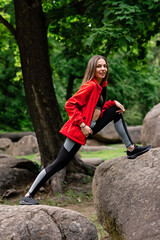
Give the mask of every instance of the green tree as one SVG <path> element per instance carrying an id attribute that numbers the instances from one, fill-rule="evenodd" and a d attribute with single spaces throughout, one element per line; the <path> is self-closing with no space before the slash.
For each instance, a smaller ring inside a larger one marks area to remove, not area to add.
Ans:
<path id="1" fill-rule="evenodd" d="M 136 57 L 136 60 L 145 58 L 148 49 L 147 44 L 151 37 L 159 33 L 160 27 L 160 2 L 157 0 L 140 0 L 134 1 L 124 0 L 112 1 L 109 0 L 105 1 L 96 1 L 94 5 L 97 6 L 97 10 L 96 15 L 101 13 L 101 26 L 94 27 L 87 44 L 94 49 L 99 50 L 99 46 L 101 52 L 107 54 L 111 53 L 113 54 L 121 50 L 125 51 L 128 56 L 129 60 L 133 63 Z M 98 9 L 98 4 L 102 6 Z M 88 4 L 90 3 L 93 1 L 89 1 Z"/>
<path id="2" fill-rule="evenodd" d="M 27 113 L 27 108 L 22 80 L 23 79 L 19 75 L 18 80 L 16 75 L 19 68 L 16 62 L 16 53 L 18 49 L 15 41 L 8 30 L 1 24 L 0 33 L 1 38 L 0 39 L 0 50 L 1 54 L 0 61 L 0 128 L 4 130 L 17 130 L 21 129 L 25 130 L 29 128 L 31 129 L 32 125 L 29 119 L 29 115 Z"/>
<path id="3" fill-rule="evenodd" d="M 147 62 L 148 43 L 152 37 L 156 35 L 159 31 L 160 23 L 160 4 L 158 0 L 134 1 L 123 0 L 115 1 L 96 1 L 90 0 L 86 1 L 80 0 L 82 1 L 69 0 L 71 1 L 57 1 L 53 4 L 51 1 L 47 1 L 48 7 L 45 8 L 49 26 L 49 33 L 59 42 L 63 48 L 63 55 L 68 64 L 63 65 L 71 70 L 67 72 L 68 80 L 67 95 L 67 99 L 73 91 L 74 85 L 74 80 L 72 80 L 77 78 L 76 72 L 80 73 L 75 62 L 80 63 L 84 62 L 85 64 L 92 54 L 103 54 L 109 57 L 111 63 L 115 55 L 123 55 L 123 59 L 126 59 L 125 66 L 137 70 L 144 69 L 143 64 Z M 82 72 L 78 77 L 80 78 L 84 77 Z M 65 72 L 65 69 L 61 70 Z M 77 71 L 73 71 L 74 68 Z"/>
<path id="4" fill-rule="evenodd" d="M 159 80 L 160 74 L 160 67 L 155 65 L 147 66 L 149 65 L 143 65 L 140 69 L 136 69 L 132 67 L 129 67 L 126 61 L 125 56 L 116 54 L 113 58 L 109 58 L 110 66 L 110 74 L 108 86 L 108 97 L 111 98 L 116 99 L 123 103 L 126 109 L 124 116 L 126 121 L 130 125 L 142 125 L 143 120 L 148 111 L 156 104 L 160 101 L 160 84 Z"/>
<path id="5" fill-rule="evenodd" d="M 6 1 L 1 1 L 2 7 L 1 11 L 0 22 L 4 24 L 15 38 L 19 46 L 22 68 L 24 85 L 27 103 L 39 144 L 42 162 L 43 166 L 54 160 L 57 154 L 62 141 L 62 137 L 58 132 L 62 124 L 62 120 L 59 109 L 52 82 L 52 75 L 54 80 L 54 85 L 57 92 L 62 90 L 61 84 L 64 80 L 64 85 L 68 87 L 66 98 L 70 96 L 75 85 L 73 79 L 79 80 L 84 72 L 84 66 L 91 55 L 99 53 L 108 55 L 111 67 L 111 76 L 110 80 L 109 91 L 112 96 L 123 98 L 125 104 L 132 103 L 132 106 L 138 106 L 134 99 L 138 99 L 134 87 L 141 88 L 138 93 L 145 95 L 145 107 L 155 102 L 149 91 L 150 87 L 157 93 L 156 83 L 153 76 L 149 76 L 151 81 L 149 83 L 143 79 L 146 74 L 140 75 L 140 71 L 148 49 L 148 41 L 159 32 L 159 2 L 155 0 L 135 1 L 124 0 L 114 1 L 73 0 L 61 1 L 43 1 L 43 8 L 40 0 L 16 0 L 12 1 L 8 0 Z M 54 45 L 53 54 L 49 54 L 52 62 L 53 76 L 50 68 L 48 48 L 48 38 L 49 40 L 49 47 Z M 61 182 L 65 175 L 64 172 L 61 176 Z M 128 83 L 126 90 L 123 86 Z M 56 190 L 56 182 L 54 187 Z M 123 74 L 126 70 L 126 75 Z M 133 68 L 134 63 L 135 71 Z"/>
<path id="6" fill-rule="evenodd" d="M 46 166 L 55 159 L 62 144 L 63 136 L 59 134 L 59 130 L 62 125 L 62 120 L 54 90 L 52 82 L 52 76 L 50 67 L 48 50 L 47 31 L 45 17 L 42 10 L 41 0 L 26 1 L 28 0 L 14 0 L 14 6 L 15 12 L 16 28 L 7 21 L 1 16 L 0 20 L 10 31 L 14 36 L 19 47 L 23 77 L 25 92 L 28 106 L 38 142 L 41 156 L 42 165 Z M 52 183 L 54 191 L 62 191 L 62 186 L 61 184 L 65 176 L 65 168 L 61 172 L 54 176 Z M 89 172 L 82 162 L 78 163 L 75 158 L 75 164 L 79 165 L 84 169 L 83 171 Z"/>
<path id="7" fill-rule="evenodd" d="M 25 92 L 27 103 L 37 138 L 39 146 L 41 157 L 42 165 L 45 166 L 49 163 L 54 160 L 62 143 L 62 137 L 59 133 L 59 130 L 62 124 L 62 120 L 57 102 L 54 91 L 50 66 L 49 61 L 48 51 L 47 34 L 45 23 L 45 19 L 43 14 L 41 5 L 41 1 L 19 1 L 15 0 L 14 3 L 15 14 L 16 24 L 15 22 L 16 28 L 7 21 L 2 17 L 1 18 L 6 27 L 13 33 L 19 47 Z"/>

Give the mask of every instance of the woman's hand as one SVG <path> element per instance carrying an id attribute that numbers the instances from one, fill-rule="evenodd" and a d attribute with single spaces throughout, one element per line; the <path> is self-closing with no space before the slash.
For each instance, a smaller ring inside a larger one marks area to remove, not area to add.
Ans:
<path id="1" fill-rule="evenodd" d="M 123 105 L 117 101 L 115 101 L 116 108 L 117 106 L 120 110 L 115 111 L 120 114 L 121 114 L 125 112 L 125 109 Z"/>
<path id="2" fill-rule="evenodd" d="M 81 127 L 81 130 L 85 137 L 88 137 L 90 135 L 88 134 L 93 134 L 93 132 L 91 128 L 89 126 L 85 125 L 85 127 Z"/>

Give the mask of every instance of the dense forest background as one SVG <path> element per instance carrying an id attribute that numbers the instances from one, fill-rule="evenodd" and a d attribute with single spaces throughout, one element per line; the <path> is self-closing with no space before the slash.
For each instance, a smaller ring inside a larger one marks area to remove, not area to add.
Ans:
<path id="1" fill-rule="evenodd" d="M 106 56 L 109 62 L 109 68 L 108 99 L 115 99 L 123 103 L 126 109 L 124 116 L 128 125 L 138 125 L 142 124 L 144 116 L 152 107 L 160 101 L 160 35 L 159 31 L 160 21 L 160 4 L 158 0 L 131 1 L 127 0 L 107 1 L 95 1 L 91 0 L 87 1 L 82 0 L 76 1 L 71 0 L 63 1 L 51 1 L 43 0 L 42 4 L 44 15 L 45 13 L 49 50 L 50 62 L 53 82 L 63 121 L 67 121 L 67 116 L 64 108 L 65 102 L 78 88 L 81 84 L 87 63 L 91 56 L 98 54 Z M 12 33 L 12 29 L 8 30 L 7 23 L 15 25 L 14 7 L 12 0 L 1 0 L 0 5 L 0 109 L 0 131 L 24 131 L 33 130 L 33 128 L 27 108 L 21 68 L 19 51 L 17 43 Z"/>

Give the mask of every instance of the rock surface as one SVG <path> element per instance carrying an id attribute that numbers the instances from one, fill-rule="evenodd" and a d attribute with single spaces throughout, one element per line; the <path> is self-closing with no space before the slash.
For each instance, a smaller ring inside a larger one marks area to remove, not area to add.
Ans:
<path id="1" fill-rule="evenodd" d="M 129 126 L 128 128 L 127 126 L 129 134 L 131 138 L 134 143 L 141 143 L 141 132 L 142 126 Z"/>
<path id="2" fill-rule="evenodd" d="M 37 138 L 35 136 L 31 135 L 27 136 L 25 136 L 18 141 L 19 142 L 12 143 L 12 145 L 7 149 L 6 153 L 13 156 L 22 156 L 32 154 L 38 153 L 39 151 L 37 140 Z"/>
<path id="3" fill-rule="evenodd" d="M 12 142 L 16 142 L 20 140 L 22 137 L 30 135 L 36 136 L 35 133 L 36 132 L 10 132 L 8 133 L 0 133 L 0 138 L 7 138 L 11 140 Z"/>
<path id="4" fill-rule="evenodd" d="M 82 161 L 90 165 L 98 166 L 99 165 L 105 161 L 100 158 L 81 158 Z"/>
<path id="5" fill-rule="evenodd" d="M 154 147 L 160 147 L 160 103 L 156 105 L 155 105 L 147 114 L 144 119 L 143 124 L 142 130 L 141 132 L 141 136 L 142 144 L 144 145 L 151 144 L 153 148 Z"/>
<path id="6" fill-rule="evenodd" d="M 95 226 L 91 223 L 83 216 L 77 212 L 61 208 L 42 205 L 36 206 L 12 206 L 0 205 L 0 239 L 3 240 L 32 240 L 79 240 L 98 240 L 97 233 Z"/>
<path id="7" fill-rule="evenodd" d="M 93 138 L 102 142 L 109 143 L 115 143 L 122 142 L 114 127 L 113 121 L 111 122 L 105 127 L 100 131 L 91 138 Z"/>
<path id="8" fill-rule="evenodd" d="M 94 201 L 98 217 L 99 220 L 110 235 L 112 240 L 160 240 L 160 148 L 155 148 L 133 160 L 129 160 L 125 157 L 121 157 L 113 159 L 101 164 L 96 170 L 93 181 L 93 189 Z"/>
<path id="9" fill-rule="evenodd" d="M 35 172 L 37 172 L 37 165 L 33 163 L 33 162 L 23 158 L 14 158 L 10 156 L 5 155 L 1 153 L 0 154 L 0 193 L 1 195 L 6 191 L 9 189 L 16 188 L 17 186 L 20 187 L 27 184 L 32 182 L 35 177 L 34 171 Z"/>
<path id="10" fill-rule="evenodd" d="M 12 145 L 12 141 L 10 139 L 6 138 L 0 138 L 0 149 L 1 151 L 5 151 Z"/>
<path id="11" fill-rule="evenodd" d="M 87 139 L 86 141 L 86 145 L 84 146 L 99 146 L 104 145 L 104 143 L 99 141 L 100 140 L 92 139 Z"/>

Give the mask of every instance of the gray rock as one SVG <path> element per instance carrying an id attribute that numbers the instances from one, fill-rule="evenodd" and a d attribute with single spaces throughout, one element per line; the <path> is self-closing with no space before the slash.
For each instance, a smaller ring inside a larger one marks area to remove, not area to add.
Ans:
<path id="1" fill-rule="evenodd" d="M 113 121 L 111 122 L 105 127 L 100 131 L 91 138 L 93 138 L 102 142 L 109 143 L 115 143 L 122 142 L 118 134 L 115 129 L 113 122 Z"/>
<path id="2" fill-rule="evenodd" d="M 26 186 L 27 184 L 32 182 L 35 177 L 34 171 L 35 172 L 37 173 L 38 168 L 36 164 L 31 161 L 28 160 L 23 158 L 14 158 L 10 156 L 5 155 L 0 153 L 0 193 L 1 195 L 6 191 L 9 189 L 14 188 L 21 187 L 24 185 Z"/>
<path id="3" fill-rule="evenodd" d="M 36 132 L 10 132 L 8 133 L 0 133 L 0 138 L 7 138 L 11 140 L 12 142 L 16 142 L 20 140 L 22 137 L 30 135 L 36 136 L 35 133 Z"/>
<path id="4" fill-rule="evenodd" d="M 131 138 L 134 143 L 141 143 L 141 132 L 142 126 L 128 126 L 127 129 L 128 127 L 128 131 Z"/>
<path id="5" fill-rule="evenodd" d="M 153 148 L 154 147 L 160 147 L 160 103 L 156 105 L 155 105 L 147 114 L 144 119 L 143 124 L 142 130 L 141 132 L 141 136 L 142 144 L 144 145 L 151 144 Z"/>
<path id="6" fill-rule="evenodd" d="M 92 139 L 87 139 L 86 142 L 86 146 L 99 146 L 104 145 L 104 143 L 99 141 L 100 140 Z"/>
<path id="7" fill-rule="evenodd" d="M 105 161 L 100 158 L 81 158 L 82 161 L 90 165 L 98 166 L 99 165 Z"/>
<path id="8" fill-rule="evenodd" d="M 97 233 L 95 226 L 90 222 L 83 216 L 77 212 L 61 208 L 42 205 L 36 206 L 10 206 L 0 205 L 0 239 L 3 240 L 11 239 L 16 240 L 64 240 L 62 239 L 71 240 L 98 240 Z"/>
<path id="9" fill-rule="evenodd" d="M 7 149 L 6 153 L 11 155 L 14 156 L 22 156 L 32 154 L 40 152 L 39 151 L 37 140 L 37 138 L 35 136 L 31 135 L 27 136 L 25 136 L 18 141 L 19 142 L 12 143 L 12 145 Z"/>
<path id="10" fill-rule="evenodd" d="M 12 145 L 12 141 L 10 139 L 6 138 L 0 138 L 0 149 L 1 151 L 5 151 Z"/>
<path id="11" fill-rule="evenodd" d="M 96 170 L 93 181 L 93 189 L 94 201 L 99 221 L 109 233 L 112 239 L 117 240 L 160 240 L 160 148 L 155 148 L 133 160 L 129 160 L 125 157 L 121 157 L 113 159 L 101 164 Z"/>
<path id="12" fill-rule="evenodd" d="M 116 131 L 114 126 L 113 121 L 108 124 L 99 132 L 92 137 L 93 138 L 100 141 L 100 142 L 107 143 L 117 143 L 122 142 L 122 140 Z M 131 138 L 134 143 L 141 143 L 141 127 L 143 126 L 131 126 L 126 128 L 128 128 L 128 131 Z"/>

